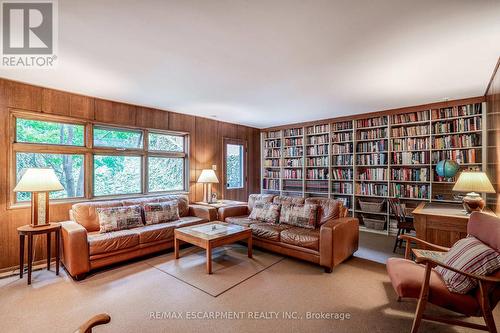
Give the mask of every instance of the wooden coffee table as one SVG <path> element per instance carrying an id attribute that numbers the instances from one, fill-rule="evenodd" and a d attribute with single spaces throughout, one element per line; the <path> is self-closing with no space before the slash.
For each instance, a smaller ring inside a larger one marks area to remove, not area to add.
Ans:
<path id="1" fill-rule="evenodd" d="M 208 274 L 212 274 L 212 266 L 211 253 L 213 248 L 234 243 L 241 240 L 247 240 L 248 252 L 248 257 L 252 259 L 252 232 L 250 228 L 226 223 L 218 221 L 212 221 L 212 222 L 174 229 L 174 243 L 175 259 L 179 259 L 179 247 L 181 243 L 185 242 L 202 248 L 206 250 L 206 269 Z"/>

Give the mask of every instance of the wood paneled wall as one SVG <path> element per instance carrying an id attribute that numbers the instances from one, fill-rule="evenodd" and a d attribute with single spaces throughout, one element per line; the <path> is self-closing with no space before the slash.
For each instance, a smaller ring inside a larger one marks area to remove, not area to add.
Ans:
<path id="1" fill-rule="evenodd" d="M 493 74 L 486 93 L 487 109 L 488 136 L 487 140 L 488 150 L 487 158 L 488 168 L 488 174 L 495 188 L 497 193 L 495 194 L 488 195 L 488 206 L 495 210 L 497 214 L 500 214 L 500 205 L 497 203 L 500 198 L 500 170 L 499 166 L 500 160 L 500 59 L 499 57 L 495 70 Z"/>
<path id="2" fill-rule="evenodd" d="M 0 270 L 18 265 L 18 255 L 19 243 L 16 227 L 30 223 L 30 207 L 18 208 L 9 208 L 7 181 L 10 172 L 8 164 L 9 131 L 8 126 L 10 109 L 24 110 L 97 121 L 117 125 L 124 125 L 186 132 L 190 134 L 190 166 L 189 193 L 191 201 L 201 201 L 203 197 L 202 185 L 195 183 L 202 169 L 217 165 L 217 177 L 222 181 L 222 141 L 224 137 L 247 140 L 248 144 L 248 185 L 249 193 L 258 193 L 260 189 L 260 131 L 254 128 L 188 115 L 74 94 L 3 79 L 0 79 L 0 243 Z M 51 204 L 51 217 L 53 221 L 68 220 L 69 203 Z M 42 259 L 45 253 L 44 241 L 40 238 L 36 245 L 35 261 Z M 213 186 L 220 198 L 222 194 L 222 183 Z M 246 201 L 247 198 L 239 197 L 234 199 Z"/>

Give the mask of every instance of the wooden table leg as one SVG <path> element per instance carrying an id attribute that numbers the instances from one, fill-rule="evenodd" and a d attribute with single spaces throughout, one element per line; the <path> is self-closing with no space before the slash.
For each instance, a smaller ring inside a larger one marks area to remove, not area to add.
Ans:
<path id="1" fill-rule="evenodd" d="M 25 239 L 25 235 L 20 234 L 19 236 L 20 246 L 20 256 L 19 261 L 20 279 L 24 278 L 23 277 L 24 269 L 24 253 Z"/>
<path id="2" fill-rule="evenodd" d="M 206 266 L 207 274 L 212 274 L 212 250 L 210 245 L 208 245 L 206 251 Z"/>
<path id="3" fill-rule="evenodd" d="M 253 245 L 252 234 L 250 234 L 250 235 L 247 242 L 248 252 L 248 257 L 251 258 L 253 257 Z"/>
<path id="4" fill-rule="evenodd" d="M 55 233 L 56 241 L 56 275 L 59 275 L 60 259 L 60 244 L 61 232 L 59 228 Z"/>
<path id="5" fill-rule="evenodd" d="M 174 237 L 174 253 L 175 259 L 179 259 L 179 239 L 178 239 Z"/>
<path id="6" fill-rule="evenodd" d="M 46 239 L 47 247 L 47 270 L 50 270 L 51 252 L 51 237 L 52 233 L 50 232 L 49 231 L 46 235 L 47 241 Z"/>
<path id="7" fill-rule="evenodd" d="M 28 238 L 28 280 L 28 285 L 32 284 L 31 283 L 32 266 L 33 256 L 33 235 L 29 233 Z"/>

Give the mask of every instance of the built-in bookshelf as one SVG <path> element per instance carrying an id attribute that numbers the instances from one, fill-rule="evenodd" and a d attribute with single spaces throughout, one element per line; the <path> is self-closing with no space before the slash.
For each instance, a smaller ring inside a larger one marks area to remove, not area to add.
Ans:
<path id="1" fill-rule="evenodd" d="M 399 197 L 409 210 L 423 201 L 444 202 L 461 202 L 461 198 L 451 191 L 458 175 L 452 179 L 442 179 L 435 171 L 436 164 L 442 159 L 451 159 L 459 162 L 460 170 L 486 170 L 486 144 L 484 138 L 487 132 L 485 110 L 485 103 L 458 105 L 449 107 L 381 115 L 344 121 L 334 121 L 299 127 L 295 126 L 279 130 L 262 132 L 262 192 L 296 196 L 338 198 L 343 200 L 351 215 L 360 218 L 360 230 L 386 234 L 396 233 L 396 224 L 386 199 L 393 197 Z M 383 231 L 365 228 L 364 219 L 385 221 Z M 366 203 L 383 203 L 379 211 L 366 211 L 360 205 Z"/>

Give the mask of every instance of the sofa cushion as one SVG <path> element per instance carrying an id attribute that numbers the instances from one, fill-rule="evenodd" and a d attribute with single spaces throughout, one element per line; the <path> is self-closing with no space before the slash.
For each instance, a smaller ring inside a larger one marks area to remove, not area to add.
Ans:
<path id="1" fill-rule="evenodd" d="M 302 247 L 311 249 L 319 252 L 319 245 L 320 233 L 319 229 L 309 229 L 298 227 L 292 227 L 292 228 L 284 230 L 280 233 L 280 240 L 281 242 Z"/>
<path id="2" fill-rule="evenodd" d="M 275 224 L 279 222 L 280 205 L 263 201 L 259 201 L 255 203 L 255 204 L 249 216 L 250 219 L 252 219 L 264 222 Z"/>
<path id="3" fill-rule="evenodd" d="M 317 213 L 317 205 L 308 203 L 309 204 L 283 204 L 281 208 L 280 216 L 279 220 L 281 224 L 287 224 L 304 228 L 314 229 L 316 227 Z"/>
<path id="4" fill-rule="evenodd" d="M 113 201 L 97 201 L 78 203 L 72 206 L 71 214 L 70 214 L 73 220 L 83 226 L 88 232 L 99 231 L 100 227 L 97 213 L 96 208 L 103 208 L 118 207 L 122 206 L 121 202 L 117 200 Z"/>
<path id="5" fill-rule="evenodd" d="M 317 226 L 320 226 L 329 220 L 334 219 L 340 218 L 341 210 L 342 205 L 343 207 L 343 202 L 337 199 L 321 198 L 317 197 L 315 198 L 309 198 L 305 199 L 305 203 L 315 204 L 318 205 L 318 219 Z"/>
<path id="6" fill-rule="evenodd" d="M 391 282 L 395 290 L 400 297 L 419 298 L 422 283 L 425 271 L 425 266 L 417 264 L 409 260 L 398 258 L 389 258 L 386 265 Z M 432 270 L 429 285 L 429 301 L 432 303 L 466 315 L 477 315 L 480 310 L 477 300 L 472 294 L 463 294 L 453 293 L 449 291 L 441 277 L 435 270 Z"/>
<path id="7" fill-rule="evenodd" d="M 139 236 L 139 243 L 143 244 L 146 243 L 159 241 L 163 240 L 164 241 L 173 240 L 175 225 L 171 223 L 160 223 L 156 224 L 148 225 L 134 229 L 134 231 L 138 232 Z"/>
<path id="8" fill-rule="evenodd" d="M 167 195 L 158 197 L 158 202 L 164 202 L 173 200 L 177 201 L 179 213 L 180 218 L 189 216 L 189 200 L 187 195 L 180 194 L 178 195 Z"/>
<path id="9" fill-rule="evenodd" d="M 250 219 L 248 215 L 243 215 L 245 216 L 227 217 L 225 220 L 225 222 L 242 226 L 249 227 L 251 224 L 259 222 L 256 220 Z"/>
<path id="10" fill-rule="evenodd" d="M 142 214 L 142 208 L 138 204 L 133 206 L 118 207 L 104 208 L 97 208 L 97 212 L 99 220 L 100 228 L 99 232 L 103 233 L 108 232 L 126 229 L 134 228 L 143 225 Z"/>
<path id="11" fill-rule="evenodd" d="M 104 233 L 94 232 L 88 234 L 89 252 L 91 256 L 93 255 L 112 252 L 114 251 L 121 250 L 133 247 L 139 245 L 139 233 L 134 229 L 129 230 L 122 230 L 111 232 Z"/>
<path id="12" fill-rule="evenodd" d="M 252 194 L 249 196 L 248 203 L 248 211 L 250 212 L 252 211 L 254 207 L 256 202 L 260 201 L 267 202 L 272 202 L 274 195 L 270 194 Z"/>
<path id="13" fill-rule="evenodd" d="M 180 218 L 179 214 L 178 205 L 177 201 L 166 201 L 168 202 L 148 203 L 144 204 L 144 212 L 145 224 L 148 225 L 168 222 L 177 220 Z"/>
<path id="14" fill-rule="evenodd" d="M 273 199 L 273 203 L 280 204 L 304 204 L 305 200 L 303 197 L 291 196 L 275 196 Z"/>
<path id="15" fill-rule="evenodd" d="M 473 236 L 469 236 L 456 242 L 444 256 L 441 261 L 446 265 L 458 270 L 477 275 L 488 275 L 500 269 L 500 254 Z M 442 267 L 438 266 L 435 270 L 442 276 L 445 283 L 449 290 L 456 293 L 465 294 L 476 287 L 478 283 L 476 280 Z"/>
<path id="16" fill-rule="evenodd" d="M 254 223 L 250 225 L 250 227 L 254 236 L 270 240 L 276 241 L 280 241 L 280 233 L 284 230 L 291 228 L 289 225 L 271 224 L 264 222 L 257 222 L 259 223 Z"/>

